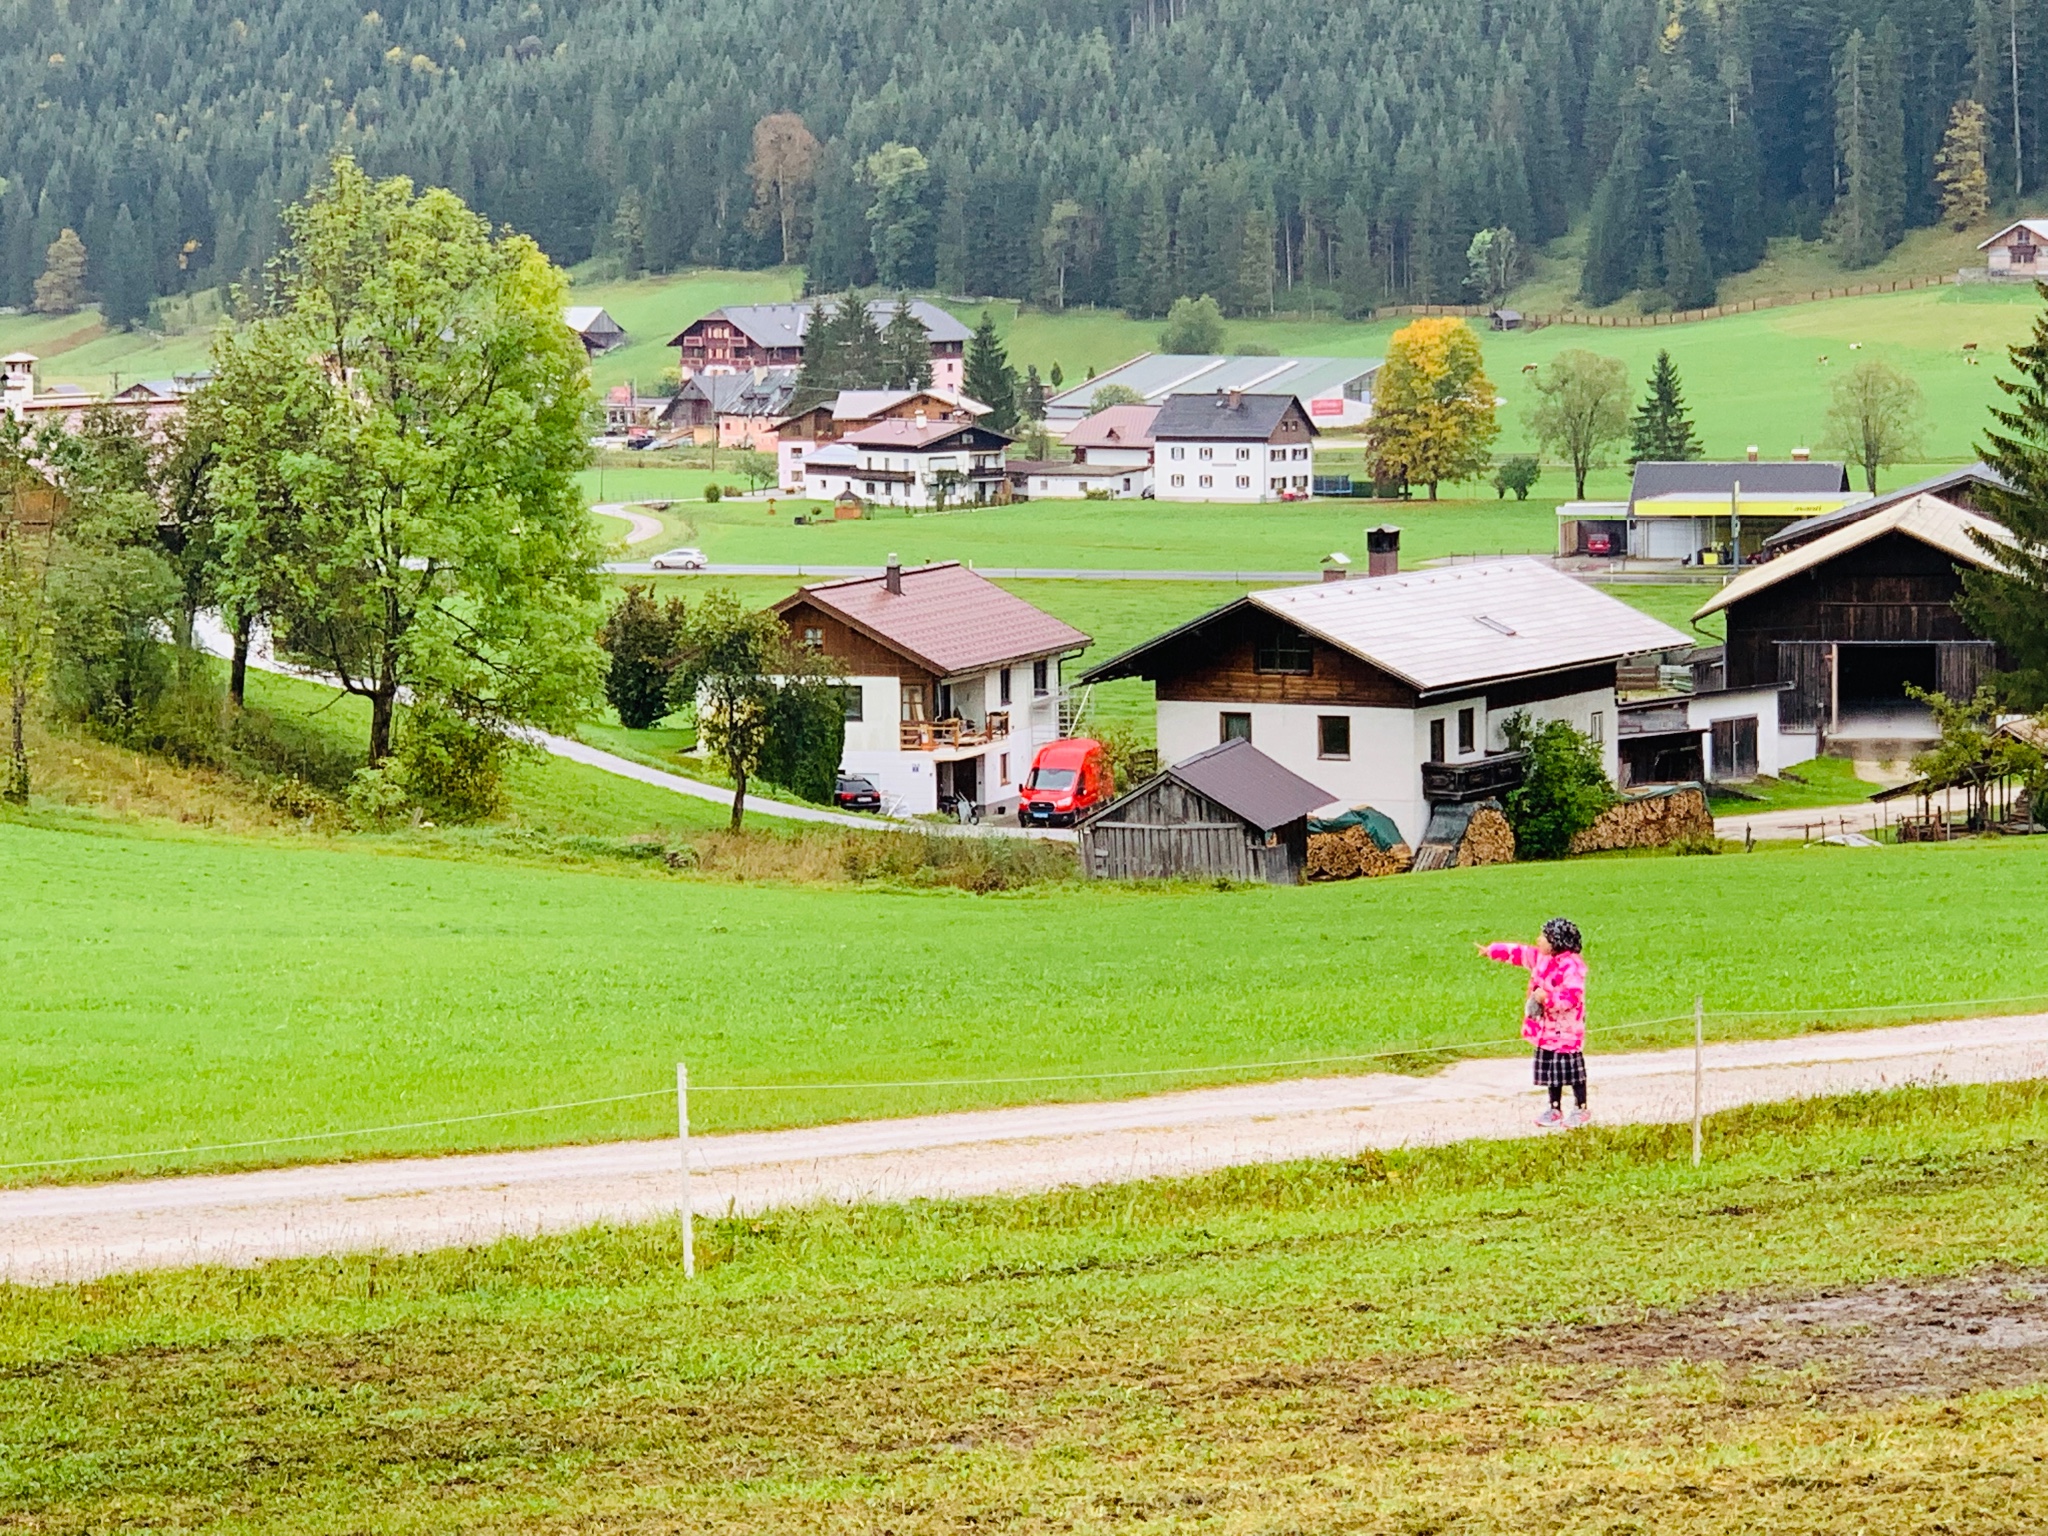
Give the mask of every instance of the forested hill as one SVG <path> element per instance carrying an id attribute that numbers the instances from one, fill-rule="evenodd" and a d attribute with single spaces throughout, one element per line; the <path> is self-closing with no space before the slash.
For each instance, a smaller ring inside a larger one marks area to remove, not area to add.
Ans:
<path id="1" fill-rule="evenodd" d="M 629 267 L 804 262 L 817 289 L 866 282 L 1105 304 L 1156 314 L 1175 294 L 1209 292 L 1240 312 L 1306 281 L 1336 290 L 1353 310 L 1383 299 L 1458 300 L 1475 231 L 1505 224 L 1527 245 L 1554 237 L 1590 206 L 1589 297 L 1658 284 L 1694 226 L 1716 273 L 1754 265 L 1770 233 L 1852 226 L 1859 260 L 1936 214 L 1932 162 L 1954 102 L 1969 94 L 1988 109 L 1993 194 L 2048 176 L 2036 105 L 2043 92 L 2039 7 L 1825 0 L 1118 0 L 376 0 L 0 0 L 0 302 L 25 305 L 59 230 L 77 228 L 111 319 L 131 318 L 152 294 L 240 279 L 273 246 L 278 202 L 297 194 L 335 144 L 350 143 L 369 167 L 448 186 L 569 263 L 609 249 Z M 2024 166 L 2012 164 L 2012 22 L 2016 21 Z"/>

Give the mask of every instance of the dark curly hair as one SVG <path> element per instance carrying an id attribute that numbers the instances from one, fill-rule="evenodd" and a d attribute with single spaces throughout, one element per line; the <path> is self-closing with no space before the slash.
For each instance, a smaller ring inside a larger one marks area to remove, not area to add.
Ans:
<path id="1" fill-rule="evenodd" d="M 1541 933 L 1554 952 L 1574 953 L 1582 951 L 1583 943 L 1580 931 L 1574 923 L 1564 917 L 1557 917 L 1544 922 Z"/>

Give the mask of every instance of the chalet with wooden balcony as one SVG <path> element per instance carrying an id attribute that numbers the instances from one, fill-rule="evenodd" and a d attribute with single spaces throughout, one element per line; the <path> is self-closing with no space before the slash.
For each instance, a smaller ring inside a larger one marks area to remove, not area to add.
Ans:
<path id="1" fill-rule="evenodd" d="M 838 662 L 845 676 L 846 742 L 841 769 L 873 779 L 889 805 L 906 815 L 949 810 L 964 800 L 990 813 L 1012 810 L 1037 748 L 1058 737 L 1062 665 L 1090 644 L 1090 637 L 953 561 L 904 569 L 893 557 L 882 575 L 805 586 L 775 606 L 794 638 Z"/>
<path id="2" fill-rule="evenodd" d="M 1522 759 L 1508 749 L 1504 727 L 1513 714 L 1566 721 L 1598 742 L 1610 777 L 1616 773 L 1616 672 L 1623 657 L 1691 647 L 1678 631 L 1532 558 L 1509 559 L 1254 592 L 1089 670 L 1082 684 L 1138 677 L 1154 683 L 1160 758 L 1178 762 L 1222 741 L 1247 740 L 1286 769 L 1327 791 L 1331 808 L 1366 803 L 1392 818 L 1410 844 L 1421 846 L 1433 807 L 1468 805 L 1505 794 L 1521 781 Z"/>

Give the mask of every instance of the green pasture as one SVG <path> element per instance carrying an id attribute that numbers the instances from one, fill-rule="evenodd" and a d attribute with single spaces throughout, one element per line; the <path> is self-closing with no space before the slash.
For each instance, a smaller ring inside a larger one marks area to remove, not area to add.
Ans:
<path id="1" fill-rule="evenodd" d="M 640 279 L 574 283 L 570 297 L 572 305 L 602 305 L 628 333 L 628 343 L 593 360 L 592 380 L 600 390 L 631 381 L 642 393 L 653 393 L 664 371 L 676 367 L 679 357 L 668 342 L 694 320 L 725 305 L 782 302 L 801 296 L 802 276 L 800 270 L 734 271 L 712 269 Z"/>
<path id="2" fill-rule="evenodd" d="M 788 1085 L 774 1092 L 703 1096 L 695 1114 L 708 1132 L 1053 1098 L 1085 1098 L 1265 1074 L 1262 1062 L 1514 1039 L 1517 979 L 1470 957 L 1471 941 L 1530 932 L 1547 916 L 1568 912 L 1588 932 L 1596 1029 L 1688 1014 L 1695 991 L 1707 994 L 1720 1030 L 1791 1031 L 1868 1004 L 1939 1017 L 1959 1000 L 2048 992 L 2048 959 L 2035 941 L 2048 848 L 2033 841 L 1866 850 L 1775 850 L 1716 858 L 1615 857 L 1283 890 L 1044 885 L 1012 894 L 743 884 L 563 869 L 13 820 L 0 822 L 0 885 L 11 901 L 0 949 L 0 1164 L 346 1130 L 660 1089 L 685 1057 L 697 1082 Z M 659 1100 L 186 1159 L 120 1158 L 79 1171 L 101 1173 L 428 1149 L 536 1144 L 660 1133 L 669 1111 Z M 848 1094 L 803 1083 L 1072 1074 L 1076 1082 Z M 1600 1039 L 1595 1049 L 1684 1039 L 1687 1021 Z M 1112 1082 L 1087 1073 L 1184 1067 L 1219 1071 Z"/>
<path id="3" fill-rule="evenodd" d="M 322 1259 L 0 1290 L 0 1519 L 26 1530 L 281 1533 L 600 1530 L 1057 1533 L 1129 1530 L 1474 1532 L 1552 1536 L 2021 1532 L 2048 1501 L 2036 1286 L 2048 1253 L 2048 1087 L 2027 1083 L 1806 1101 L 1712 1116 L 1704 1168 L 1689 1168 L 1686 1127 L 1600 1130 L 998 1200 L 820 1209 L 698 1222 L 696 1279 L 684 1281 L 673 1222 L 427 1254 Z"/>

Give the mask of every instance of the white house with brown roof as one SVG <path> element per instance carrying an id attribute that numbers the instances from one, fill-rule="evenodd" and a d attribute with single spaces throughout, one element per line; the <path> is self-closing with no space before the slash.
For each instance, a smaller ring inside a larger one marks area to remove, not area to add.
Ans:
<path id="1" fill-rule="evenodd" d="M 780 489 L 799 496 L 811 492 L 805 470 L 814 451 L 875 423 L 891 419 L 913 419 L 922 414 L 927 421 L 971 422 L 988 414 L 990 407 L 951 390 L 931 386 L 921 389 L 869 390 L 841 390 L 834 398 L 778 420 L 773 425 Z"/>
<path id="2" fill-rule="evenodd" d="M 1073 425 L 1062 442 L 1071 451 L 1071 461 L 1012 461 L 1007 468 L 1014 488 L 1029 499 L 1081 499 L 1091 496 L 1127 499 L 1145 496 L 1153 490 L 1153 423 L 1161 408 L 1153 405 L 1124 404 L 1110 406 Z"/>
<path id="3" fill-rule="evenodd" d="M 2024 218 L 2013 222 L 1979 244 L 1978 249 L 1985 253 L 1987 270 L 1995 276 L 2031 277 L 2048 274 L 2048 258 L 2041 254 L 2048 246 L 2048 219 Z"/>
<path id="4" fill-rule="evenodd" d="M 1321 433 L 1293 394 L 1255 394 L 1232 390 L 1210 394 L 1176 394 L 1167 399 L 1153 420 L 1155 494 L 1160 500 L 1249 503 L 1308 497 L 1314 475 L 1314 440 Z"/>
<path id="5" fill-rule="evenodd" d="M 1137 677 L 1155 683 L 1159 756 L 1175 762 L 1224 740 L 1247 739 L 1282 766 L 1328 791 L 1331 806 L 1368 803 L 1392 819 L 1410 843 L 1419 845 L 1434 808 L 1501 794 L 1520 780 L 1521 759 L 1508 751 L 1503 726 L 1519 710 L 1538 720 L 1564 720 L 1597 741 L 1610 778 L 1618 772 L 1616 666 L 1627 656 L 1691 647 L 1680 632 L 1533 558 L 1518 558 L 1254 592 L 1087 671 L 1082 684 Z"/>
<path id="6" fill-rule="evenodd" d="M 995 500 L 1004 482 L 1004 457 L 1011 438 L 950 412 L 936 419 L 919 410 L 908 418 L 892 417 L 871 423 L 807 454 L 803 462 L 804 494 L 829 500 L 850 493 L 866 502 L 899 507 L 926 507 L 983 503 Z"/>
<path id="7" fill-rule="evenodd" d="M 1058 738 L 1062 664 L 1090 644 L 1090 637 L 953 561 L 905 569 L 892 558 L 884 575 L 805 586 L 774 608 L 795 638 L 838 662 L 846 673 L 847 725 L 842 770 L 873 778 L 889 804 L 903 814 L 929 813 L 965 800 L 990 811 L 1014 810 L 1018 790 L 1039 747 Z"/>

